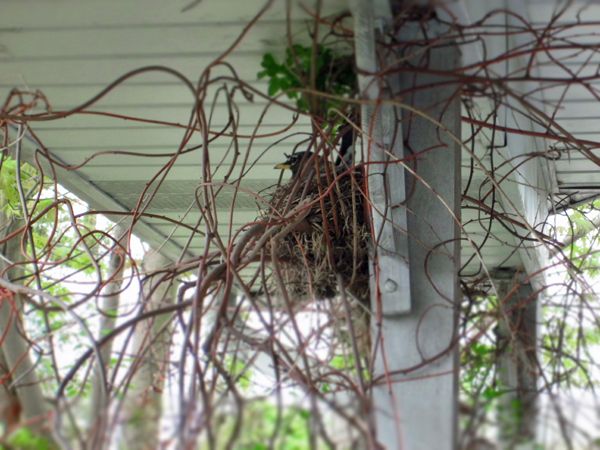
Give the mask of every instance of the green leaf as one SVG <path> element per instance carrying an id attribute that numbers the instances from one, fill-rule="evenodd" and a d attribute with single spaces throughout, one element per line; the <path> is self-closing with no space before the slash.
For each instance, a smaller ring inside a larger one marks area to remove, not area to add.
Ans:
<path id="1" fill-rule="evenodd" d="M 260 65 L 266 69 L 267 73 L 271 73 L 268 71 L 274 71 L 277 69 L 278 65 L 274 57 L 271 53 L 268 53 L 263 56 L 262 64 Z"/>
<path id="2" fill-rule="evenodd" d="M 11 447 L 21 450 L 52 450 L 56 448 L 49 439 L 36 434 L 30 429 L 26 427 L 22 427 L 11 435 L 8 442 Z"/>
<path id="3" fill-rule="evenodd" d="M 472 352 L 476 355 L 479 356 L 484 356 L 494 352 L 495 351 L 494 347 L 487 345 L 481 343 L 475 342 L 471 347 Z"/>
<path id="4" fill-rule="evenodd" d="M 491 387 L 487 387 L 483 392 L 483 397 L 487 400 L 493 400 L 504 395 L 505 392 Z"/>
<path id="5" fill-rule="evenodd" d="M 341 355 L 336 355 L 331 359 L 330 363 L 331 367 L 332 367 L 339 370 L 345 369 L 347 366 L 347 361 L 345 357 Z"/>
<path id="6" fill-rule="evenodd" d="M 54 199 L 50 198 L 48 199 L 42 199 L 36 203 L 34 208 L 31 213 L 34 216 L 40 213 L 47 208 L 52 206 L 54 203 Z M 56 207 L 47 211 L 45 215 L 36 223 L 40 224 L 48 224 L 53 223 L 56 217 Z"/>
<path id="7" fill-rule="evenodd" d="M 269 83 L 268 92 L 269 95 L 272 96 L 276 95 L 280 88 L 279 84 L 279 80 L 276 78 L 272 78 Z"/>
<path id="8" fill-rule="evenodd" d="M 268 92 L 272 97 L 283 91 L 290 100 L 295 100 L 297 109 L 302 112 L 309 112 L 327 118 L 332 110 L 344 108 L 343 99 L 328 99 L 317 96 L 311 98 L 311 94 L 300 93 L 296 89 L 307 88 L 311 86 L 311 68 L 314 61 L 315 65 L 315 88 L 319 91 L 342 97 L 352 96 L 356 91 L 356 76 L 353 64 L 347 62 L 352 60 L 347 56 L 341 56 L 335 55 L 332 49 L 319 45 L 315 47 L 295 44 L 286 49 L 282 64 L 270 53 L 263 55 L 261 65 L 263 69 L 257 75 L 259 79 L 264 78 L 269 78 Z M 315 50 L 317 55 L 312 55 Z"/>

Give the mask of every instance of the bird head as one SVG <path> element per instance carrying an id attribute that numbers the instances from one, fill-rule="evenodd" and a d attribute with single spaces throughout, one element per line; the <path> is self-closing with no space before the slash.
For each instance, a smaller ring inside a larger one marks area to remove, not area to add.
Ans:
<path id="1" fill-rule="evenodd" d="M 309 160 L 313 153 L 309 151 L 302 151 L 289 155 L 285 154 L 287 160 L 274 166 L 275 169 L 284 170 L 291 170 L 292 174 L 292 177 L 294 177 L 301 172 L 302 165 Z"/>

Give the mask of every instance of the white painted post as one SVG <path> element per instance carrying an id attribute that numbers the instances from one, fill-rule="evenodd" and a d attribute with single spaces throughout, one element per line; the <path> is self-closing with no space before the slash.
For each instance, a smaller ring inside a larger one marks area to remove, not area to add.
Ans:
<path id="1" fill-rule="evenodd" d="M 43 434 L 48 433 L 46 437 L 50 438 L 49 428 L 50 408 L 44 397 L 40 381 L 38 378 L 30 344 L 24 329 L 21 318 L 24 300 L 23 294 L 14 294 L 14 303 L 6 297 L 0 301 L 0 333 L 2 340 L 0 351 L 7 366 L 5 370 L 10 374 L 10 378 L 2 382 L 12 390 L 18 399 L 21 409 L 21 417 L 15 417 L 15 421 L 20 419 L 32 429 Z M 23 266 L 16 266 L 7 271 L 8 263 L 16 263 L 22 260 L 19 235 L 0 245 L 0 252 L 3 257 L 0 261 L 0 269 L 4 278 L 11 281 L 20 279 L 23 275 Z M 3 237 L 13 231 L 17 230 L 24 222 L 9 219 L 4 213 L 0 211 L 0 230 Z"/>
<path id="2" fill-rule="evenodd" d="M 99 339 L 115 328 L 119 306 L 121 286 L 122 285 L 125 263 L 124 255 L 116 245 L 110 252 L 108 266 L 108 278 L 112 280 L 107 283 L 102 292 L 102 314 L 100 318 Z M 102 375 L 102 367 L 100 367 L 100 361 L 96 361 L 93 376 L 89 427 L 91 448 L 101 448 L 111 442 L 107 432 L 110 413 L 109 408 L 109 386 L 104 386 L 104 379 Z M 109 340 L 100 350 L 104 373 L 109 373 L 113 342 Z M 114 238 L 118 240 L 123 245 L 127 237 L 127 230 L 122 224 L 117 224 L 112 233 Z"/>
<path id="3" fill-rule="evenodd" d="M 123 447 L 132 450 L 140 450 L 158 447 L 159 425 L 162 412 L 162 392 L 168 366 L 172 329 L 169 325 L 172 315 L 163 315 L 137 324 L 133 341 L 132 353 L 136 358 L 134 369 L 123 410 Z M 142 266 L 147 275 L 140 298 L 147 302 L 146 311 L 167 306 L 175 302 L 175 286 L 173 282 L 163 280 L 160 271 L 170 265 L 170 260 L 160 253 L 149 250 L 144 255 Z"/>
<path id="4" fill-rule="evenodd" d="M 460 87 L 445 77 L 430 71 L 451 71 L 458 65 L 459 51 L 450 41 L 441 46 L 405 46 L 404 53 L 391 53 L 382 59 L 392 65 L 403 56 L 413 69 L 390 76 L 387 85 L 413 91 L 398 100 L 411 106 L 401 110 L 402 130 L 395 131 L 406 144 L 403 150 L 397 138 L 393 149 L 386 147 L 390 141 L 385 139 L 385 125 L 376 128 L 378 118 L 363 118 L 363 132 L 371 135 L 378 145 L 371 145 L 370 161 L 385 160 L 388 153 L 411 158 L 407 164 L 417 175 L 406 175 L 408 185 L 404 185 L 402 164 L 389 165 L 382 178 L 385 210 L 393 212 L 377 219 L 377 210 L 373 212 L 374 227 L 382 226 L 382 235 L 390 222 L 394 231 L 407 230 L 406 249 L 396 235 L 393 241 L 387 241 L 383 251 L 378 247 L 376 257 L 380 272 L 391 267 L 393 277 L 408 276 L 409 284 L 388 293 L 379 282 L 379 289 L 372 290 L 372 307 L 375 319 L 373 346 L 375 353 L 373 402 L 378 442 L 386 449 L 427 450 L 448 450 L 456 448 L 457 422 L 457 386 L 458 364 L 456 346 L 457 307 L 460 297 L 457 274 L 460 261 L 459 233 L 460 201 L 460 148 L 456 141 L 460 136 Z M 377 72 L 376 66 L 361 67 L 366 50 L 374 52 L 373 20 L 366 20 L 369 2 L 354 1 L 357 64 L 360 74 Z M 396 48 L 409 39 L 424 39 L 421 30 L 424 25 L 431 40 L 442 35 L 443 29 L 433 22 L 406 23 L 397 37 Z M 362 75 L 361 91 L 367 99 L 376 94 L 383 97 L 393 97 L 394 93 L 371 92 L 373 79 Z M 398 211 L 408 212 L 405 225 Z M 385 257 L 389 254 L 396 260 L 389 264 Z M 426 117 L 410 112 L 412 108 L 423 113 Z M 393 249 L 388 254 L 388 242 L 393 243 Z M 392 117 L 387 110 L 384 122 Z M 417 55 L 406 59 L 413 50 Z M 375 197 L 375 210 L 380 199 Z"/>
<path id="5" fill-rule="evenodd" d="M 523 277 L 518 275 L 514 276 L 514 270 L 512 278 L 495 280 L 501 308 L 501 317 L 497 329 L 497 346 L 499 353 L 497 365 L 499 388 L 507 391 L 500 398 L 498 411 L 499 431 L 499 440 L 504 448 L 534 449 L 535 445 L 538 404 L 537 379 L 537 331 L 538 301 L 530 283 L 524 282 Z"/>

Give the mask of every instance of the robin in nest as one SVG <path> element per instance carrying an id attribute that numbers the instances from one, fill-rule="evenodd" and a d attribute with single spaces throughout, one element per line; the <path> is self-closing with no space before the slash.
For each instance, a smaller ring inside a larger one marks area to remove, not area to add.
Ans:
<path id="1" fill-rule="evenodd" d="M 309 161 L 314 154 L 313 152 L 307 151 L 302 151 L 289 155 L 285 155 L 287 159 L 282 163 L 280 163 L 274 166 L 275 169 L 284 170 L 291 170 L 292 174 L 292 178 L 294 178 L 301 173 L 303 168 L 307 161 Z"/>
<path id="2" fill-rule="evenodd" d="M 336 171 L 340 169 L 345 169 L 352 165 L 354 148 L 354 131 L 351 125 L 349 124 L 342 127 L 340 130 L 342 136 L 340 148 L 335 164 Z M 284 170 L 291 170 L 293 178 L 303 173 L 304 165 L 312 159 L 314 153 L 310 151 L 300 151 L 286 156 L 287 160 L 274 166 L 275 169 Z"/>

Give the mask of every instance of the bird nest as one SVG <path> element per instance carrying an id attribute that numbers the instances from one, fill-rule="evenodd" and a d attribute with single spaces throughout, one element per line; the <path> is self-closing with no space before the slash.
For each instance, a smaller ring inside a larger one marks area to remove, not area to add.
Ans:
<path id="1" fill-rule="evenodd" d="M 369 296 L 369 274 L 368 261 L 370 233 L 364 210 L 365 203 L 362 170 L 357 169 L 348 173 L 336 173 L 332 171 L 319 176 L 311 175 L 294 178 L 286 184 L 280 186 L 273 192 L 269 205 L 269 210 L 263 213 L 271 221 L 283 216 L 294 209 L 302 211 L 302 221 L 290 231 L 277 239 L 275 252 L 285 287 L 289 295 L 296 300 L 310 298 L 324 299 L 336 297 L 339 290 L 338 275 L 345 290 L 367 305 Z"/>

